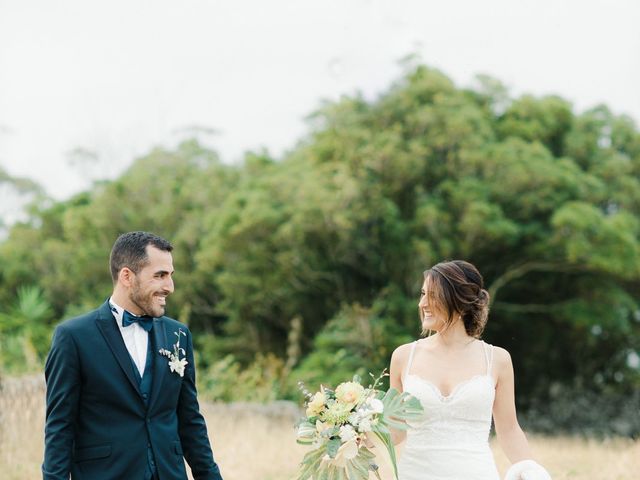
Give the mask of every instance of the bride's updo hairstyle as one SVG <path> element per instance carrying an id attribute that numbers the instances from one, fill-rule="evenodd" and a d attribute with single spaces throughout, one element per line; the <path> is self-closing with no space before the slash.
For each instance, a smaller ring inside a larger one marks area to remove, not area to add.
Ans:
<path id="1" fill-rule="evenodd" d="M 439 263 L 423 273 L 428 286 L 428 304 L 445 315 L 446 321 L 445 329 L 451 325 L 456 317 L 460 315 L 468 335 L 479 338 L 483 331 L 487 322 L 489 307 L 489 293 L 484 288 L 483 278 L 475 266 L 465 261 L 456 260 Z"/>

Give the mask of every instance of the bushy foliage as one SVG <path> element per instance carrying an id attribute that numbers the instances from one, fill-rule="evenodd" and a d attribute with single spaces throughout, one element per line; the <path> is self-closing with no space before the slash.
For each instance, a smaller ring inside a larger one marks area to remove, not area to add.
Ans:
<path id="1" fill-rule="evenodd" d="M 207 400 L 229 402 L 234 401 L 257 402 L 263 403 L 272 402 L 282 398 L 284 377 L 283 373 L 285 365 L 283 360 L 270 353 L 265 355 L 259 353 L 249 365 L 244 365 L 237 361 L 235 357 L 230 354 L 221 359 L 213 361 L 208 367 L 200 369 L 198 382 L 200 391 L 200 397 Z"/>
<path id="2" fill-rule="evenodd" d="M 53 313 L 41 290 L 37 287 L 21 286 L 18 291 L 14 304 L 4 311 L 0 311 L 0 362 L 2 371 L 14 374 L 37 372 L 41 367 L 49 347 L 51 323 L 53 319 Z"/>
<path id="3" fill-rule="evenodd" d="M 524 410 L 520 416 L 521 423 L 529 431 L 552 435 L 559 431 L 579 436 L 594 437 L 607 437 L 613 435 L 640 439 L 640 389 L 610 392 L 583 388 L 576 386 L 566 386 L 554 384 L 546 396 L 536 398 L 530 408 Z"/>
<path id="4" fill-rule="evenodd" d="M 318 390 L 320 383 L 334 388 L 341 382 L 348 381 L 356 374 L 367 380 L 370 375 L 379 376 L 388 365 L 389 359 L 394 348 L 411 340 L 411 335 L 390 316 L 385 316 L 385 309 L 380 300 L 371 307 L 367 308 L 357 304 L 343 306 L 315 337 L 312 350 L 302 361 L 300 365 L 293 371 L 292 380 L 305 382 L 311 390 Z M 288 391 L 293 392 L 292 384 Z"/>
<path id="5" fill-rule="evenodd" d="M 485 339 L 510 350 L 515 363 L 520 407 L 532 408 L 533 399 L 546 397 L 554 384 L 579 382 L 587 391 L 607 385 L 607 395 L 640 386 L 640 369 L 627 361 L 626 352 L 640 352 L 640 133 L 631 118 L 615 115 L 602 105 L 577 115 L 568 102 L 556 96 L 511 98 L 499 81 L 482 76 L 474 89 L 460 89 L 440 72 L 422 65 L 409 71 L 377 99 L 369 101 L 358 95 L 325 104 L 310 117 L 310 133 L 280 160 L 263 153 L 249 153 L 241 165 L 221 165 L 216 154 L 191 141 L 173 151 L 153 150 L 115 181 L 101 183 L 67 201 L 34 206 L 28 221 L 16 224 L 0 247 L 0 310 L 13 303 L 21 285 L 36 285 L 51 308 L 51 318 L 62 319 L 107 297 L 111 287 L 107 267 L 108 252 L 118 233 L 146 228 L 175 242 L 176 290 L 172 303 L 173 315 L 189 321 L 195 332 L 213 339 L 200 351 L 210 378 L 232 378 L 250 365 L 256 372 L 279 359 L 281 380 L 260 387 L 258 376 L 247 374 L 246 383 L 262 391 L 259 398 L 292 394 L 294 380 L 333 382 L 385 367 L 394 346 L 416 337 L 419 327 L 415 307 L 424 269 L 442 259 L 463 258 L 475 263 L 484 275 L 493 302 Z M 300 335 L 292 345 L 290 333 L 294 318 L 300 323 Z M 235 390 L 223 388 L 216 398 L 230 398 Z M 288 355 L 295 343 L 299 355 Z M 623 385 L 614 379 L 623 374 Z"/>

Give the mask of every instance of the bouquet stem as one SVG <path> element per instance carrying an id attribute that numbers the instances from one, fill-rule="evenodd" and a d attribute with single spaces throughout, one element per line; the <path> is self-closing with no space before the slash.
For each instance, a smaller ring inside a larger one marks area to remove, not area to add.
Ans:
<path id="1" fill-rule="evenodd" d="M 370 470 L 372 470 L 375 476 L 378 480 L 382 480 L 378 471 L 379 469 L 378 465 L 374 464 L 370 464 Z"/>

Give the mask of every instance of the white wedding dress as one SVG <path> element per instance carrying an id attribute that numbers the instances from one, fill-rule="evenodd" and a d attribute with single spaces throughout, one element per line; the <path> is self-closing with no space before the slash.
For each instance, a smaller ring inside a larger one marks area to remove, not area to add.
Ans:
<path id="1" fill-rule="evenodd" d="M 419 399 L 424 409 L 424 418 L 417 422 L 410 422 L 405 446 L 398 465 L 399 473 L 399 480 L 500 480 L 488 441 L 492 417 L 492 409 L 495 396 L 495 383 L 491 373 L 491 366 L 493 354 L 491 346 L 483 342 L 487 368 L 486 374 L 475 376 L 457 385 L 449 395 L 444 396 L 433 383 L 409 373 L 417 342 L 413 342 L 403 381 L 403 389 Z"/>

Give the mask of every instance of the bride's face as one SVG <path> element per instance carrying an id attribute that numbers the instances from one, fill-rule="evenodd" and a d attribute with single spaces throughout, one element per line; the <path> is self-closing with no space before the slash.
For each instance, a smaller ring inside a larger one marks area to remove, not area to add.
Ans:
<path id="1" fill-rule="evenodd" d="M 443 310 L 434 301 L 434 295 L 430 295 L 429 289 L 431 281 L 427 278 L 423 283 L 421 290 L 420 300 L 418 305 L 423 331 L 429 331 L 427 330 L 437 331 L 442 330 L 446 325 L 446 315 Z"/>

